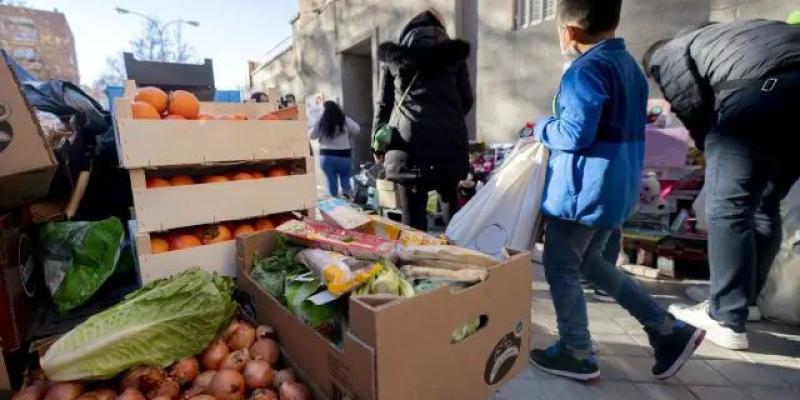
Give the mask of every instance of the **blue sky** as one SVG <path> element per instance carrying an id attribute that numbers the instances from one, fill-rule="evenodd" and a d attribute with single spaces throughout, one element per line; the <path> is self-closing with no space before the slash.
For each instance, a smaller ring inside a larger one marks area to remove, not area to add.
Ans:
<path id="1" fill-rule="evenodd" d="M 247 73 L 247 61 L 261 59 L 268 50 L 291 34 L 290 20 L 297 12 L 298 0 L 72 0 L 25 0 L 29 7 L 51 10 L 57 9 L 66 15 L 76 41 L 76 49 L 82 83 L 90 84 L 104 71 L 107 57 L 129 48 L 129 43 L 141 29 L 141 20 L 135 16 L 117 14 L 115 6 L 158 17 L 165 21 L 176 19 L 197 20 L 200 24 L 198 28 L 184 27 L 184 34 L 188 42 L 193 46 L 198 57 L 213 59 L 217 87 L 223 89 L 234 89 L 245 84 Z"/>

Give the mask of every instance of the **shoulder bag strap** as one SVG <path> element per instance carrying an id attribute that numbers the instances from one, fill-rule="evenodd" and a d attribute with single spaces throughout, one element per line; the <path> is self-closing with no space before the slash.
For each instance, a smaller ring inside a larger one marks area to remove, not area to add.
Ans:
<path id="1" fill-rule="evenodd" d="M 411 88 L 419 76 L 420 72 L 418 71 L 413 77 L 411 81 L 398 102 L 394 106 L 391 114 L 388 126 L 392 126 L 395 115 L 396 116 L 398 108 L 403 104 Z"/>

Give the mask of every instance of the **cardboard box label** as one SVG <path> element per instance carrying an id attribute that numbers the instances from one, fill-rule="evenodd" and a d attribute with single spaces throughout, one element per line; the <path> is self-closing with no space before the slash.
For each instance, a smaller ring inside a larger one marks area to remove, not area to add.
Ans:
<path id="1" fill-rule="evenodd" d="M 487 360 L 484 373 L 484 381 L 489 385 L 493 385 L 503 380 L 511 370 L 520 354 L 522 346 L 522 332 L 524 328 L 524 324 L 520 321 L 512 332 L 503 337 L 497 344 Z"/>

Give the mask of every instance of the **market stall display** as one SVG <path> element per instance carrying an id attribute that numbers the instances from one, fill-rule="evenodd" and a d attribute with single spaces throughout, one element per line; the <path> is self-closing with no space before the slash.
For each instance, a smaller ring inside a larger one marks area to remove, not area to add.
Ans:
<path id="1" fill-rule="evenodd" d="M 527 365 L 531 297 L 529 255 L 521 251 L 497 259 L 475 251 L 448 245 L 403 245 L 396 239 L 382 238 L 361 232 L 344 230 L 317 221 L 288 221 L 274 230 L 237 238 L 238 286 L 253 298 L 257 318 L 275 327 L 284 353 L 297 363 L 322 392 L 332 398 L 389 399 L 430 398 L 434 392 L 437 398 L 485 398 Z"/>
<path id="2" fill-rule="evenodd" d="M 256 326 L 247 321 L 233 318 L 239 305 L 232 298 L 234 284 L 232 279 L 193 268 L 166 279 L 155 281 L 129 296 L 121 303 L 92 317 L 63 336 L 50 346 L 40 359 L 42 370 L 31 374 L 28 385 L 14 396 L 15 400 L 103 399 L 156 400 L 178 399 L 255 400 L 311 400 L 311 391 L 298 381 L 295 372 L 282 361 L 274 329 L 265 325 Z"/>
<path id="3" fill-rule="evenodd" d="M 130 225 L 135 240 L 141 279 L 146 282 L 175 273 L 190 265 L 197 265 L 230 276 L 235 275 L 233 237 L 249 230 L 253 219 L 294 211 L 308 212 L 316 202 L 314 163 L 309 151 L 305 120 L 299 108 L 277 112 L 275 103 L 224 103 L 198 102 L 190 92 L 177 91 L 167 94 L 154 87 L 136 88 L 134 82 L 128 80 L 124 97 L 115 100 L 115 119 L 120 165 L 129 170 L 134 203 L 135 223 Z"/>

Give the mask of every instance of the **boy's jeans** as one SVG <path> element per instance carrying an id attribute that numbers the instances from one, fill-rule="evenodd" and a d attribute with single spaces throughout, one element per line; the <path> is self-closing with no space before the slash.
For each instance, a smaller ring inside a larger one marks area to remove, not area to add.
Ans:
<path id="1" fill-rule="evenodd" d="M 558 327 L 561 341 L 570 349 L 581 351 L 590 351 L 592 347 L 590 334 L 588 330 L 587 308 L 580 279 L 580 275 L 593 284 L 608 293 L 644 326 L 658 329 L 668 313 L 658 304 L 637 284 L 604 258 L 603 254 L 607 243 L 614 231 L 597 230 L 574 222 L 553 218 L 546 221 L 544 260 L 546 278 L 549 284 L 557 316 Z"/>

